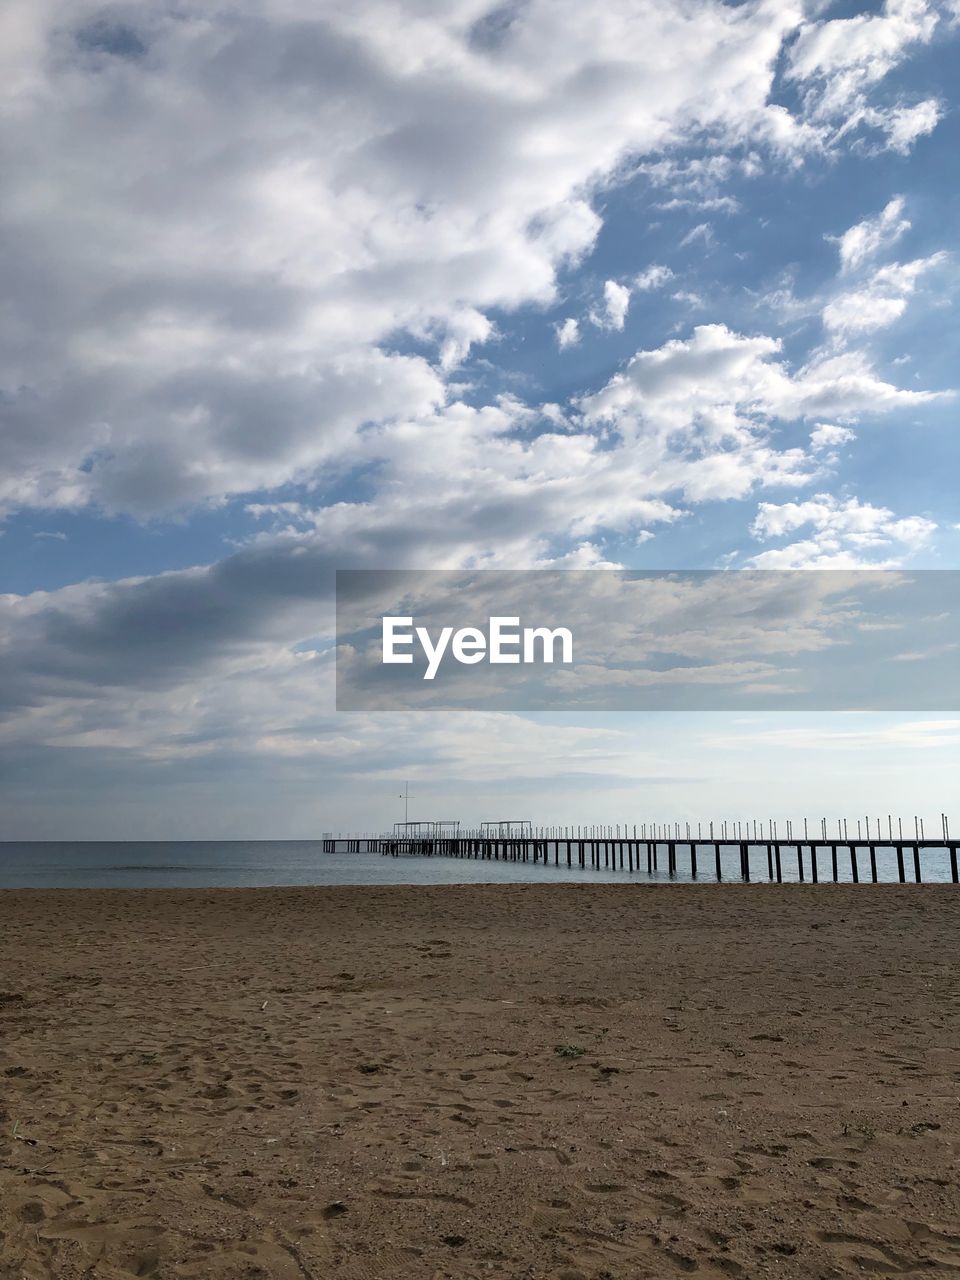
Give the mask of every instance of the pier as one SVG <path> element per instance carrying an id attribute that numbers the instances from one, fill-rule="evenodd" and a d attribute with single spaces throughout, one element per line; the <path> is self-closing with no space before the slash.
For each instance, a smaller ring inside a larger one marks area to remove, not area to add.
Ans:
<path id="1" fill-rule="evenodd" d="M 878 883 L 878 856 L 895 860 L 898 883 L 922 883 L 934 857 L 940 874 L 932 878 L 958 884 L 958 839 L 950 837 L 947 817 L 941 814 L 941 834 L 934 838 L 926 837 L 921 820 L 914 819 L 914 835 L 904 834 L 901 821 L 873 819 L 858 820 L 855 836 L 846 820 L 838 820 L 835 827 L 822 818 L 813 833 L 805 820 L 801 833 L 788 821 L 779 832 L 776 821 L 697 824 L 696 832 L 689 823 L 537 828 L 528 820 L 498 820 L 465 830 L 457 823 L 443 822 L 398 823 L 391 834 L 324 836 L 323 852 L 368 852 L 390 857 L 418 856 L 486 860 L 640 874 L 699 879 L 811 883 L 848 881 Z"/>

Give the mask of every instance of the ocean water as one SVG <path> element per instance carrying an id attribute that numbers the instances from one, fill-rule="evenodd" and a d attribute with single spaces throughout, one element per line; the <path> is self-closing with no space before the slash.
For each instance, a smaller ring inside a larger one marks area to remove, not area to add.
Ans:
<path id="1" fill-rule="evenodd" d="M 372 853 L 324 853 L 321 841 L 254 841 L 102 842 L 0 842 L 0 888 L 111 888 L 178 887 L 182 888 L 345 884 L 393 884 L 669 882 L 665 850 L 660 853 L 660 870 L 655 873 L 583 869 L 573 867 L 439 857 L 386 857 Z M 949 855 L 944 849 L 921 850 L 923 882 L 950 882 Z M 897 863 L 892 849 L 877 852 L 879 880 L 897 881 Z M 733 846 L 722 850 L 723 880 L 739 881 L 739 855 Z M 700 849 L 698 884 L 715 884 L 714 852 Z M 766 854 L 758 848 L 751 851 L 751 873 L 755 883 L 766 882 Z M 784 849 L 782 860 L 783 880 L 798 880 L 796 852 Z M 688 853 L 680 849 L 674 882 L 690 882 Z M 839 852 L 839 878 L 846 883 L 852 879 L 849 853 Z M 821 882 L 831 879 L 829 851 L 821 850 L 818 857 Z M 866 849 L 857 854 L 861 883 L 870 879 L 870 865 Z M 907 880 L 913 880 L 912 854 L 905 857 Z M 804 874 L 809 881 L 809 853 L 804 854 Z"/>

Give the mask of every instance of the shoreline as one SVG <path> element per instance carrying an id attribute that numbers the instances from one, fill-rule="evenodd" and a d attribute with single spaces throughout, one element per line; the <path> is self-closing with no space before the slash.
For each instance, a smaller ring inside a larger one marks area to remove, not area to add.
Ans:
<path id="1" fill-rule="evenodd" d="M 960 1266 L 960 992 L 955 975 L 960 898 L 928 883 L 898 894 L 894 913 L 887 885 L 713 884 L 708 896 L 685 884 L 558 883 L 178 889 L 2 889 L 0 897 L 0 1274 L 79 1280 L 83 1275 L 360 1280 L 432 1276 L 598 1280 L 602 1277 L 837 1277 L 870 1272 L 953 1275 Z"/>

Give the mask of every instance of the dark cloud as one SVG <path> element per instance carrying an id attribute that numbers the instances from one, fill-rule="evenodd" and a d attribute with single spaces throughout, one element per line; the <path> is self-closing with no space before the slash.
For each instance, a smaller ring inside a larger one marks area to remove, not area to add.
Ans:
<path id="1" fill-rule="evenodd" d="M 76 31 L 76 42 L 81 50 L 109 55 L 111 57 L 136 60 L 144 57 L 147 52 L 147 45 L 135 29 L 122 21 L 103 16 L 85 24 Z"/>

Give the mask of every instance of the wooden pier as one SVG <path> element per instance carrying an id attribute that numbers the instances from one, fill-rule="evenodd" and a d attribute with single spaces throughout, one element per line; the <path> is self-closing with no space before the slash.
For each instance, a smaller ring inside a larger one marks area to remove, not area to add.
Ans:
<path id="1" fill-rule="evenodd" d="M 949 881 L 958 884 L 958 840 L 950 837 L 946 817 L 942 817 L 942 836 L 927 838 L 918 824 L 914 836 L 904 835 L 900 824 L 894 834 L 892 819 L 883 835 L 879 819 L 873 832 L 870 821 L 853 836 L 842 819 L 830 834 L 823 820 L 819 836 L 809 832 L 805 823 L 802 837 L 788 822 L 786 834 L 778 834 L 776 822 L 767 826 L 738 823 L 709 824 L 709 830 L 681 831 L 679 823 L 590 828 L 532 828 L 531 824 L 484 824 L 475 830 L 430 830 L 430 823 L 407 824 L 413 831 L 400 830 L 388 835 L 324 837 L 323 852 L 371 852 L 390 857 L 419 856 L 530 863 L 548 866 L 658 875 L 724 880 L 724 861 L 735 860 L 735 878 L 745 882 L 839 882 L 843 870 L 852 882 L 878 882 L 878 853 L 895 857 L 897 881 L 922 883 L 924 867 L 935 856 L 944 874 L 949 867 Z"/>

